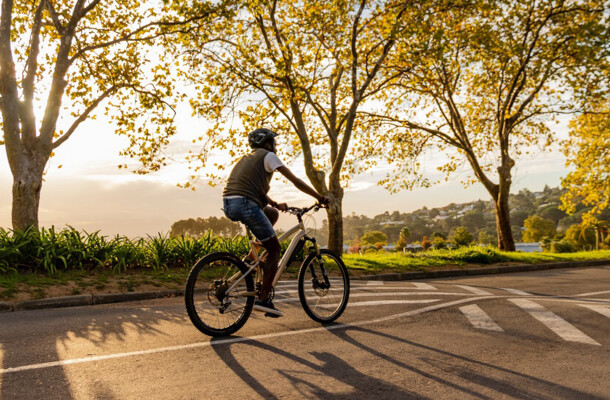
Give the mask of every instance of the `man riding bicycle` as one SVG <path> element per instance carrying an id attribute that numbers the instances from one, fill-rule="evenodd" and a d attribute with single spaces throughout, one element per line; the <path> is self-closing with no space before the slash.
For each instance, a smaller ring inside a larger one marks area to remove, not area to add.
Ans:
<path id="1" fill-rule="evenodd" d="M 254 235 L 268 252 L 263 264 L 263 281 L 259 296 L 254 305 L 255 310 L 265 312 L 265 316 L 274 317 L 279 317 L 284 314 L 274 307 L 269 295 L 280 257 L 280 244 L 273 227 L 278 218 L 279 214 L 277 210 L 286 211 L 287 207 L 286 203 L 278 203 L 269 198 L 267 194 L 270 187 L 270 182 L 274 171 L 278 171 L 303 192 L 312 196 L 321 204 L 328 204 L 328 198 L 320 194 L 291 172 L 276 155 L 275 137 L 279 134 L 265 128 L 260 128 L 251 132 L 248 136 L 249 144 L 253 151 L 239 160 L 231 172 L 226 186 L 223 192 L 223 199 L 224 213 L 229 219 L 243 223 Z"/>

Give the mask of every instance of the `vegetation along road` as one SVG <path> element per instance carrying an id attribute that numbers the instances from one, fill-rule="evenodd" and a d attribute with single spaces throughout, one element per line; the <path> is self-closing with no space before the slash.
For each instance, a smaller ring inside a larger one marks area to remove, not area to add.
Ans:
<path id="1" fill-rule="evenodd" d="M 356 395 L 371 398 L 591 398 L 607 398 L 610 349 L 610 266 L 591 268 L 565 269 L 531 273 L 409 282 L 354 281 L 349 306 L 337 324 L 323 327 L 309 320 L 298 305 L 295 280 L 281 281 L 277 294 L 276 305 L 285 311 L 285 317 L 273 321 L 256 314 L 235 337 L 211 340 L 198 332 L 188 321 L 180 298 L 78 308 L 15 312 L 0 314 L 0 399 L 18 399 L 163 398 L 346 398 Z"/>

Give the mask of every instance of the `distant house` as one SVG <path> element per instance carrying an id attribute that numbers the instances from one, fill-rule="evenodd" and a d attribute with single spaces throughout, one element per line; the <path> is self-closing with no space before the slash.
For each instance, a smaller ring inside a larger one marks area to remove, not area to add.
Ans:
<path id="1" fill-rule="evenodd" d="M 405 222 L 403 221 L 387 221 L 379 223 L 380 226 L 391 225 L 405 225 Z"/>

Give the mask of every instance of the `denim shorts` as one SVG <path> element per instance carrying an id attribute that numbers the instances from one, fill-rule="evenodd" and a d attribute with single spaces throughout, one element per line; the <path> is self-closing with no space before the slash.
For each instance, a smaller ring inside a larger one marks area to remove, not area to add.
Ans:
<path id="1" fill-rule="evenodd" d="M 240 222 L 246 225 L 256 238 L 261 242 L 269 239 L 276 235 L 272 225 L 268 218 L 264 213 L 257 203 L 245 197 L 232 197 L 228 198 L 223 198 L 223 210 L 227 218 L 233 221 Z"/>

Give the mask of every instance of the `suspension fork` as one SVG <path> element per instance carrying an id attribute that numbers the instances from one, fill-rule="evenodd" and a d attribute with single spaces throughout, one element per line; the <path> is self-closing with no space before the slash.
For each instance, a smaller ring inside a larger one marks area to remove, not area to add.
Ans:
<path id="1" fill-rule="evenodd" d="M 309 240 L 313 245 L 309 247 L 310 252 L 315 252 L 318 262 L 320 266 L 320 270 L 322 273 L 325 288 L 329 288 L 330 284 L 326 269 L 321 255 L 320 248 L 315 239 L 316 238 L 312 238 L 306 237 L 306 240 Z M 320 284 L 319 279 L 312 264 L 310 266 L 310 271 L 312 275 L 315 284 Z"/>

